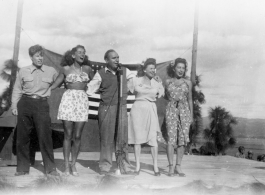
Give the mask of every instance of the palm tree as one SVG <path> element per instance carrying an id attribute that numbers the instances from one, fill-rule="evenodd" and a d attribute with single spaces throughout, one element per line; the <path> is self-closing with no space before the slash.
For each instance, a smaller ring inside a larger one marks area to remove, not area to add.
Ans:
<path id="1" fill-rule="evenodd" d="M 233 135 L 233 130 L 232 125 L 238 124 L 236 120 L 226 109 L 219 106 L 218 106 L 214 108 L 210 108 L 209 112 L 210 126 L 210 127 L 205 129 L 204 132 L 204 136 L 207 141 L 205 145 L 206 146 L 210 147 L 208 146 L 215 147 L 210 149 L 210 150 L 214 150 L 217 154 L 223 154 L 229 147 L 233 147 L 235 145 L 236 141 L 236 140 Z"/>
<path id="2" fill-rule="evenodd" d="M 202 125 L 201 107 L 202 106 L 200 105 L 205 103 L 205 97 L 201 90 L 199 89 L 201 80 L 200 76 L 198 76 L 196 75 L 195 79 L 195 83 L 193 86 L 192 92 L 193 98 L 192 96 L 193 102 L 193 119 L 194 123 L 193 124 L 190 128 L 189 135 L 190 141 L 187 147 L 188 153 L 190 150 L 191 145 L 196 146 L 197 141 L 197 137 L 201 131 L 203 126 Z"/>
<path id="3" fill-rule="evenodd" d="M 11 73 L 12 71 L 17 72 L 18 68 L 18 66 L 14 63 L 15 62 L 11 59 L 4 61 L 4 68 L 2 69 L 0 73 L 0 77 L 4 80 L 10 83 L 9 87 L 6 88 L 0 97 L 1 105 L 1 110 L 8 110 L 11 105 L 11 99 L 12 91 L 16 75 L 12 76 Z"/>

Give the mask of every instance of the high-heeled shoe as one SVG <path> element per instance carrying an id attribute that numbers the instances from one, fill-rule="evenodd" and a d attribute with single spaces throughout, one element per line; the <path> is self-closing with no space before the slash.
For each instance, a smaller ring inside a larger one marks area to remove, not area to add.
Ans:
<path id="1" fill-rule="evenodd" d="M 73 166 L 76 166 L 72 164 L 71 166 L 72 172 L 71 170 L 72 175 L 78 177 L 79 175 L 80 174 L 76 171 L 73 171 Z M 75 167 L 75 169 L 76 169 L 76 168 Z"/>
<path id="2" fill-rule="evenodd" d="M 156 172 L 155 171 L 154 169 L 154 176 L 161 176 L 161 175 L 160 171 Z"/>
<path id="3" fill-rule="evenodd" d="M 139 175 L 141 170 L 140 168 L 138 171 L 134 171 L 134 175 Z"/>
<path id="4" fill-rule="evenodd" d="M 187 176 L 183 173 L 178 172 L 176 168 L 178 166 L 182 166 L 180 164 L 176 164 L 174 171 L 174 173 L 178 175 L 180 177 L 184 177 Z"/>
<path id="5" fill-rule="evenodd" d="M 69 166 L 67 167 L 66 165 L 65 170 L 63 173 L 63 176 L 67 176 L 66 177 L 70 176 L 70 167 Z"/>
<path id="6" fill-rule="evenodd" d="M 169 169 L 168 176 L 171 177 L 175 176 L 174 169 L 173 168 L 173 164 L 169 164 L 171 165 L 168 165 Z"/>

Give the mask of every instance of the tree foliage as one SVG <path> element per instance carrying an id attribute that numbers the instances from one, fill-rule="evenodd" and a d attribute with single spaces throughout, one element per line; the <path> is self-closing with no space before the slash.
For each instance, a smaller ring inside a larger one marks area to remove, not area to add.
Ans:
<path id="1" fill-rule="evenodd" d="M 224 108 L 218 106 L 214 108 L 210 108 L 209 113 L 209 117 L 210 121 L 209 128 L 204 129 L 204 137 L 207 141 L 205 145 L 206 149 L 208 147 L 212 147 L 211 150 L 213 150 L 218 154 L 223 154 L 229 147 L 233 147 L 236 143 L 236 140 L 233 135 L 233 130 L 232 125 L 236 125 L 237 123 L 236 119 Z M 214 143 L 214 148 L 213 146 Z"/>
<path id="2" fill-rule="evenodd" d="M 4 80 L 10 83 L 9 87 L 6 88 L 3 92 L 0 97 L 0 101 L 1 105 L 0 114 L 1 114 L 5 111 L 9 109 L 11 105 L 11 98 L 13 86 L 13 82 L 11 85 L 11 81 L 14 80 L 15 80 L 15 74 L 13 77 L 11 74 L 12 72 L 16 72 L 18 69 L 17 65 L 16 65 L 12 59 L 11 59 L 4 61 L 4 66 L 0 73 L 0 77 Z"/>
<path id="3" fill-rule="evenodd" d="M 201 108 L 201 104 L 204 104 L 205 102 L 205 97 L 201 90 L 200 89 L 200 84 L 201 80 L 200 76 L 196 76 L 195 85 L 194 85 L 192 90 L 193 106 L 193 119 L 194 123 L 193 124 L 190 128 L 189 135 L 190 140 L 189 147 L 192 145 L 194 145 L 196 146 L 197 141 L 197 137 L 202 130 L 203 126 L 202 123 Z"/>

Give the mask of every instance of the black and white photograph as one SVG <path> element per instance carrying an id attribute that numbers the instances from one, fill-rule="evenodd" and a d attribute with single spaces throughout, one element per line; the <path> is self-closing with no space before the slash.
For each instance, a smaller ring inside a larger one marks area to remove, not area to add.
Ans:
<path id="1" fill-rule="evenodd" d="M 104 194 L 153 195 L 177 194 L 186 195 L 259 195 L 265 192 L 265 1 L 259 0 L 68 0 L 0 0 L 0 194 L 12 195 L 17 194 L 64 194 L 83 194 L 100 195 Z"/>

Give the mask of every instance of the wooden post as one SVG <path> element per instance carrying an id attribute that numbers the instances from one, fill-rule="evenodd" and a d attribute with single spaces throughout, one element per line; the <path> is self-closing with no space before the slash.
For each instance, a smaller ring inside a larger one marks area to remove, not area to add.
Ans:
<path id="1" fill-rule="evenodd" d="M 191 75 L 192 88 L 193 94 L 194 96 L 194 92 L 196 83 L 196 67 L 197 51 L 197 47 L 198 29 L 198 10 L 199 0 L 196 0 L 195 6 L 194 19 L 194 25 L 193 40 L 192 57 Z M 196 128 L 194 124 L 196 123 L 195 118 L 194 117 L 194 122 L 192 126 L 190 131 L 193 132 L 195 129 Z M 187 144 L 187 150 L 189 154 L 190 150 L 190 149 L 192 142 L 189 142 L 188 146 Z M 192 97 L 193 101 L 193 110 L 194 112 L 195 105 L 194 101 L 194 97 Z"/>
<path id="2" fill-rule="evenodd" d="M 24 0 L 18 0 L 17 15 L 16 23 L 15 34 L 14 48 L 13 53 L 13 61 L 15 66 L 17 67 L 18 63 L 19 49 L 20 44 L 20 40 L 21 28 L 22 20 L 23 4 Z M 12 94 L 12 90 L 16 77 L 17 68 L 13 68 L 11 72 L 11 78 L 9 88 L 11 91 Z"/>
<path id="3" fill-rule="evenodd" d="M 195 80 L 196 78 L 196 67 L 197 51 L 197 47 L 198 31 L 198 8 L 199 0 L 197 0 L 196 2 L 195 9 L 194 20 L 194 24 L 193 41 L 192 58 L 191 76 L 191 81 L 193 85 L 194 86 L 196 82 Z"/>
<path id="4" fill-rule="evenodd" d="M 15 33 L 15 37 L 13 55 L 13 59 L 14 65 L 16 68 L 13 67 L 11 70 L 11 78 L 9 87 L 10 91 L 10 97 L 12 97 L 13 86 L 15 82 L 18 64 L 19 48 L 20 42 L 21 26 L 22 20 L 23 4 L 24 0 L 18 0 L 17 15 Z M 14 135 L 14 129 L 7 142 L 7 143 L 9 150 L 11 159 L 6 159 L 7 165 L 16 165 L 17 163 L 17 161 L 16 156 L 13 155 L 12 150 L 12 146 L 13 142 L 12 142 Z M 16 124 L 14 124 L 15 126 L 16 128 Z"/>

